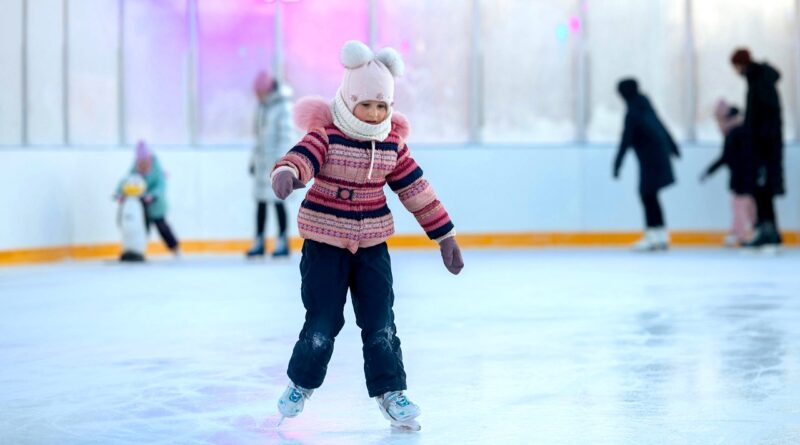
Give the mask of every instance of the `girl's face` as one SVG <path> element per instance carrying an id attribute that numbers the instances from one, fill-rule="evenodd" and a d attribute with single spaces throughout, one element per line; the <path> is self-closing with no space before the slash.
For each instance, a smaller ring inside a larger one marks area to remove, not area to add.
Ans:
<path id="1" fill-rule="evenodd" d="M 149 159 L 142 159 L 137 161 L 137 169 L 139 173 L 143 174 L 147 174 L 150 170 L 152 165 L 152 161 Z"/>
<path id="2" fill-rule="evenodd" d="M 364 101 L 357 104 L 354 110 L 354 115 L 360 120 L 367 123 L 375 125 L 384 121 L 388 114 L 388 107 L 386 103 L 380 101 L 370 100 L 368 101 Z"/>

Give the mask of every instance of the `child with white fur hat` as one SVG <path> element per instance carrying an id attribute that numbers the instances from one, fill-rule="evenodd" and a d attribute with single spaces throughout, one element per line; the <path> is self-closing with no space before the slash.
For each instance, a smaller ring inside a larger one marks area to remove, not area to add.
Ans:
<path id="1" fill-rule="evenodd" d="M 349 288 L 363 342 L 364 368 L 369 396 L 375 398 L 383 414 L 396 426 L 417 430 L 419 426 L 415 420 L 421 410 L 405 396 L 406 378 L 394 320 L 391 264 L 386 241 L 395 231 L 383 188 L 388 184 L 424 229 L 429 238 L 438 242 L 445 266 L 452 274 L 458 274 L 464 266 L 452 222 L 406 146 L 409 127 L 405 118 L 394 110 L 394 78 L 402 74 L 404 67 L 401 57 L 394 49 L 386 48 L 375 54 L 362 42 L 350 41 L 341 49 L 341 61 L 346 68 L 343 81 L 332 103 L 318 97 L 299 100 L 295 108 L 295 124 L 309 133 L 276 164 L 272 176 L 272 187 L 281 200 L 314 179 L 298 214 L 299 233 L 304 239 L 300 269 L 302 277 L 301 295 L 307 315 L 288 367 L 289 385 L 277 404 L 283 417 L 294 417 L 303 410 L 304 403 L 323 382 L 335 339 L 344 324 L 343 310 Z"/>

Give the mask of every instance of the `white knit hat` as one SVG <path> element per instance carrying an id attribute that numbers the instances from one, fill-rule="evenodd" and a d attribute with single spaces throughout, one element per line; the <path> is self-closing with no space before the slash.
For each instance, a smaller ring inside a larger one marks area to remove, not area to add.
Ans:
<path id="1" fill-rule="evenodd" d="M 341 50 L 340 59 L 346 70 L 339 92 L 343 101 L 352 113 L 357 104 L 364 101 L 373 100 L 384 102 L 391 107 L 394 102 L 395 83 L 394 78 L 402 75 L 404 70 L 404 64 L 400 55 L 397 51 L 391 48 L 381 49 L 376 55 L 365 44 L 359 41 L 352 40 L 345 43 Z"/>

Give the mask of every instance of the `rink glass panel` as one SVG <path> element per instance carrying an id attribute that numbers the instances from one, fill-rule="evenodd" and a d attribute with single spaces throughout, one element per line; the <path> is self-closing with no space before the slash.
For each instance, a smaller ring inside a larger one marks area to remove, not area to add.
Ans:
<path id="1" fill-rule="evenodd" d="M 744 109 L 746 89 L 746 80 L 733 70 L 730 61 L 731 54 L 738 47 L 748 47 L 756 61 L 761 62 L 765 60 L 781 72 L 781 79 L 778 85 L 782 100 L 785 134 L 792 139 L 794 135 L 796 57 L 793 52 L 798 49 L 795 25 L 795 2 L 791 0 L 770 0 L 766 2 L 737 1 L 732 8 L 730 0 L 701 0 L 693 3 L 698 65 L 698 136 L 701 141 L 721 141 L 721 136 L 713 116 L 713 108 L 720 97 Z"/>
<path id="2" fill-rule="evenodd" d="M 69 98 L 68 118 L 70 143 L 78 145 L 116 144 L 119 136 L 118 121 L 118 27 L 119 3 L 106 0 L 82 0 L 69 2 L 68 50 L 69 64 L 68 84 Z"/>
<path id="3" fill-rule="evenodd" d="M 0 52 L 3 56 L 3 63 L 0 63 L 0 108 L 0 145 L 14 145 L 22 143 L 22 93 L 21 89 L 22 81 L 21 59 L 22 55 L 21 45 L 22 41 L 22 23 L 20 19 L 22 12 L 22 0 L 3 0 L 3 14 L 0 14 Z"/>
<path id="4" fill-rule="evenodd" d="M 274 43 L 274 22 L 275 4 L 263 2 L 232 2 L 228 0 L 205 0 L 198 2 L 199 76 L 200 142 L 204 144 L 233 143 L 253 143 L 255 109 L 257 102 L 252 86 L 257 73 L 262 70 L 272 73 L 272 62 Z"/>
<path id="5" fill-rule="evenodd" d="M 686 133 L 688 77 L 686 73 L 685 30 L 685 9 L 683 1 L 667 0 L 610 0 L 602 2 L 589 2 L 586 10 L 589 53 L 589 69 L 590 73 L 588 131 L 589 140 L 593 142 L 615 143 L 620 140 L 625 110 L 625 105 L 615 89 L 619 80 L 626 77 L 633 77 L 637 79 L 643 92 L 648 95 L 667 128 L 677 140 L 684 139 Z"/>
<path id="6" fill-rule="evenodd" d="M 469 135 L 469 110 L 470 102 L 469 85 L 471 5 L 463 0 L 445 0 L 432 2 L 428 0 L 384 0 L 377 3 L 378 48 L 389 46 L 396 48 L 403 56 L 406 66 L 406 74 L 397 81 L 396 109 L 407 115 L 412 125 L 412 141 L 437 142 L 466 142 Z"/>
<path id="7" fill-rule="evenodd" d="M 344 71 L 339 59 L 340 49 L 346 41 L 354 39 L 366 42 L 368 38 L 368 0 L 302 0 L 300 1 L 285 1 L 283 5 L 285 62 L 286 81 L 294 88 L 296 97 L 311 95 L 321 96 L 327 99 L 332 99 L 342 79 Z"/>
<path id="8" fill-rule="evenodd" d="M 63 28 L 63 9 L 64 3 L 60 0 L 43 0 L 41 1 L 28 1 L 28 29 L 27 38 L 28 50 L 27 64 L 28 99 L 27 103 L 29 143 L 33 145 L 60 144 L 64 143 L 64 113 Z"/>
<path id="9" fill-rule="evenodd" d="M 483 54 L 481 70 L 484 110 L 483 140 L 487 142 L 573 142 L 576 134 L 575 118 L 577 47 L 581 25 L 578 19 L 578 1 L 526 0 L 481 0 L 481 37 Z"/>
<path id="10" fill-rule="evenodd" d="M 188 22 L 186 18 L 186 2 L 182 0 L 162 0 L 157 2 L 151 1 L 125 1 L 125 98 L 128 144 L 142 138 L 153 144 L 187 144 L 189 140 L 189 101 L 187 95 L 188 72 Z"/>

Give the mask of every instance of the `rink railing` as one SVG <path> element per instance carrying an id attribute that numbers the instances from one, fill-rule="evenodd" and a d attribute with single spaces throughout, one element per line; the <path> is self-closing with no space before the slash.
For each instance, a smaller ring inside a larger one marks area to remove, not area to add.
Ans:
<path id="1" fill-rule="evenodd" d="M 469 249 L 520 249 L 543 248 L 625 248 L 641 237 L 641 232 L 519 232 L 515 233 L 467 233 L 458 235 L 459 245 Z M 81 245 L 10 250 L 0 251 L 0 266 L 5 266 L 55 262 L 69 260 L 100 260 L 117 258 L 121 252 L 119 244 L 105 244 Z M 189 240 L 181 242 L 182 252 L 189 254 L 202 254 L 241 255 L 250 247 L 252 240 Z M 720 231 L 675 231 L 670 233 L 673 246 L 681 248 L 702 247 L 721 247 L 726 232 Z M 435 249 L 436 244 L 423 235 L 395 235 L 387 243 L 394 249 Z M 800 232 L 789 231 L 782 233 L 786 246 L 800 246 Z M 150 242 L 147 255 L 156 256 L 166 255 L 169 253 L 160 242 Z M 293 251 L 299 252 L 302 242 L 302 238 L 294 237 L 289 240 Z M 269 240 L 270 245 L 275 240 Z"/>

